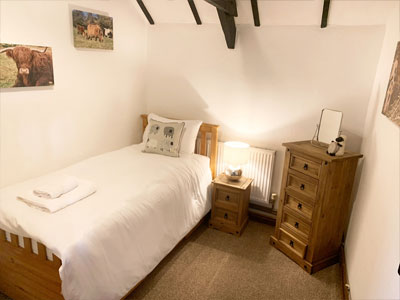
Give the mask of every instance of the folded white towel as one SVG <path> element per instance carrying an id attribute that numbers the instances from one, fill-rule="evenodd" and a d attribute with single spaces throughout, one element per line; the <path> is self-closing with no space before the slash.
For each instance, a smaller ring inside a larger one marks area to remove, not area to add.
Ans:
<path id="1" fill-rule="evenodd" d="M 64 194 L 57 198 L 51 200 L 35 195 L 32 190 L 24 193 L 18 196 L 17 199 L 22 201 L 33 207 L 38 208 L 46 212 L 53 213 L 66 207 L 78 201 L 83 199 L 92 194 L 96 191 L 96 187 L 90 182 L 78 180 L 78 187 L 69 192 Z"/>
<path id="2" fill-rule="evenodd" d="M 76 178 L 69 176 L 63 176 L 59 178 L 58 178 L 39 187 L 34 189 L 33 192 L 35 195 L 43 198 L 52 199 L 57 198 L 64 194 L 69 192 L 78 187 L 78 181 Z"/>

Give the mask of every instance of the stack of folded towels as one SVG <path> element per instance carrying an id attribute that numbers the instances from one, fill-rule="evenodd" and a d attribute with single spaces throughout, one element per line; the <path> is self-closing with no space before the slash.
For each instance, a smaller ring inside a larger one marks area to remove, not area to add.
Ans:
<path id="1" fill-rule="evenodd" d="M 47 212 L 53 213 L 89 196 L 95 192 L 96 190 L 95 186 L 90 182 L 78 179 L 71 176 L 61 176 L 45 184 L 18 196 L 17 199 L 23 201 L 29 205 Z"/>

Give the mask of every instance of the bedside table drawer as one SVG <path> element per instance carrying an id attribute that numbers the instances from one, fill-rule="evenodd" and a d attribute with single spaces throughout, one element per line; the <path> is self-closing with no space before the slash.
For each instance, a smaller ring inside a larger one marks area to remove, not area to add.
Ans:
<path id="1" fill-rule="evenodd" d="M 318 188 L 318 181 L 314 179 L 310 178 L 306 178 L 306 176 L 298 176 L 291 172 L 288 174 L 287 187 L 313 200 L 315 200 Z"/>
<path id="2" fill-rule="evenodd" d="M 287 193 L 286 193 L 285 197 L 284 206 L 290 207 L 290 208 L 298 213 L 310 221 L 312 220 L 313 208 L 313 206 L 304 201 L 297 198 Z"/>
<path id="3" fill-rule="evenodd" d="M 304 258 L 306 253 L 307 245 L 303 243 L 296 238 L 292 235 L 280 228 L 279 233 L 279 241 L 288 248 L 296 254 L 302 258 Z"/>
<path id="4" fill-rule="evenodd" d="M 287 210 L 285 210 L 283 214 L 282 221 L 281 225 L 287 228 L 293 232 L 296 233 L 295 236 L 296 237 L 298 236 L 302 238 L 307 242 L 308 238 L 311 228 L 311 226 L 297 217 L 289 213 L 291 212 Z"/>
<path id="5" fill-rule="evenodd" d="M 217 188 L 216 191 L 216 201 L 222 202 L 225 203 L 235 204 L 238 205 L 239 203 L 239 194 L 219 188 Z"/>
<path id="6" fill-rule="evenodd" d="M 297 155 L 292 154 L 291 157 L 289 167 L 290 168 L 300 172 L 304 174 L 318 179 L 320 174 L 321 164 L 320 164 Z"/>
<path id="7" fill-rule="evenodd" d="M 237 211 L 239 207 L 240 197 L 239 193 L 235 193 L 230 191 L 219 188 L 216 188 L 215 195 L 215 206 L 228 209 L 235 211 Z"/>
<path id="8" fill-rule="evenodd" d="M 221 221 L 225 223 L 237 224 L 238 214 L 234 212 L 229 211 L 215 207 L 214 212 L 214 217 L 219 221 Z"/>

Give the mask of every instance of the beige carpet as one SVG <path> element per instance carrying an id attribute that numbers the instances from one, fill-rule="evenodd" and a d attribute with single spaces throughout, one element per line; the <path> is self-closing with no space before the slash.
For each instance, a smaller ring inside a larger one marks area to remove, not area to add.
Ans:
<path id="1" fill-rule="evenodd" d="M 307 273 L 283 254 L 269 245 L 269 236 L 274 232 L 274 227 L 256 222 L 250 221 L 243 234 L 240 238 L 209 228 L 203 225 L 187 240 L 171 253 L 146 279 L 127 299 L 165 300 L 174 299 L 224 299 L 229 300 L 240 299 L 341 299 L 341 267 L 337 264 L 311 275 Z"/>
<path id="2" fill-rule="evenodd" d="M 273 233 L 274 227 L 251 221 L 240 238 L 209 228 L 204 224 L 168 256 L 127 299 L 166 300 L 176 300 L 219 299 L 223 300 L 250 299 L 341 299 L 341 272 L 338 264 L 325 269 L 311 276 L 283 254 L 269 245 L 269 236 Z M 1 294 L 0 299 L 4 299 Z"/>

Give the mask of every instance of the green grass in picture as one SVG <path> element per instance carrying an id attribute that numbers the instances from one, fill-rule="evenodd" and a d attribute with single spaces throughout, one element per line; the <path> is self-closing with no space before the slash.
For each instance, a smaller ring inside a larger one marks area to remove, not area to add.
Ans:
<path id="1" fill-rule="evenodd" d="M 13 59 L 7 56 L 6 53 L 1 53 L 0 56 L 0 88 L 8 88 L 13 86 L 15 82 L 17 75 L 17 71 L 18 73 L 17 67 Z"/>
<path id="2" fill-rule="evenodd" d="M 91 48 L 100 49 L 113 50 L 113 39 L 112 39 L 108 37 L 104 37 L 102 42 L 94 40 L 87 39 L 82 35 L 77 33 L 77 29 L 74 27 L 73 31 L 74 33 L 74 46 L 77 48 Z"/>

